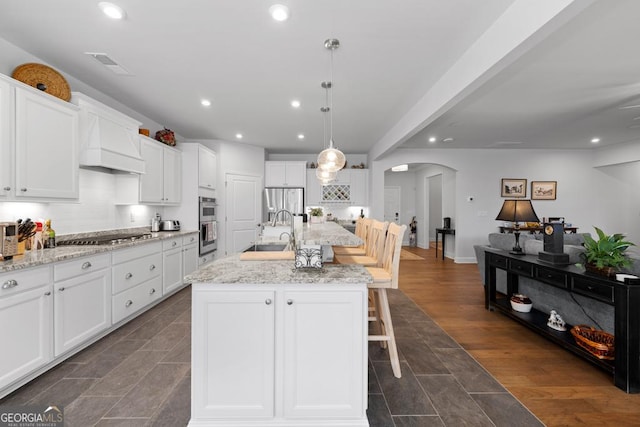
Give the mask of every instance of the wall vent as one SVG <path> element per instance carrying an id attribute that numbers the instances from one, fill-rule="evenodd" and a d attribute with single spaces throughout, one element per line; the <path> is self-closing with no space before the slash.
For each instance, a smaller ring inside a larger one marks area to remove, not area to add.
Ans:
<path id="1" fill-rule="evenodd" d="M 120 65 L 114 60 L 105 53 L 101 53 L 85 52 L 85 54 L 91 56 L 107 68 L 116 74 L 121 75 L 133 75 Z"/>

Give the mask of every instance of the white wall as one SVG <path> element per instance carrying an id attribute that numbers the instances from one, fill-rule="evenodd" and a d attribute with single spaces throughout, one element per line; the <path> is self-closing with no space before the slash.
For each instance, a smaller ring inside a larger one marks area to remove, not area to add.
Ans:
<path id="1" fill-rule="evenodd" d="M 403 224 L 407 225 L 407 230 L 409 230 L 409 225 L 413 217 L 417 215 L 416 198 L 416 174 L 410 171 L 404 172 L 399 172 L 385 171 L 384 182 L 385 187 L 400 187 L 400 200 L 401 204 L 400 209 L 399 224 Z M 409 241 L 409 231 L 404 234 L 403 244 L 408 245 Z M 375 218 L 382 219 L 382 216 L 380 216 Z"/>

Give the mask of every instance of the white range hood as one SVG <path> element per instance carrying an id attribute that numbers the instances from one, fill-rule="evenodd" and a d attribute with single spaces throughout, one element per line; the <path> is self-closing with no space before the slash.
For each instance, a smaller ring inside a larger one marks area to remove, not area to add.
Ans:
<path id="1" fill-rule="evenodd" d="M 80 134 L 81 148 L 79 157 L 81 166 L 100 167 L 118 171 L 133 173 L 145 173 L 145 163 L 140 154 L 139 129 L 141 123 L 79 92 L 72 92 L 71 102 L 81 107 L 80 116 Z"/>

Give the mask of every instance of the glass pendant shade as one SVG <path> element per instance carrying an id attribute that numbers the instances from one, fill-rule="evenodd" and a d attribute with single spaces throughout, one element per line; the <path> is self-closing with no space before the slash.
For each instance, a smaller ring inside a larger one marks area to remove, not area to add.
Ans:
<path id="1" fill-rule="evenodd" d="M 318 158 L 318 167 L 322 169 L 334 172 L 338 171 L 344 167 L 346 163 L 346 159 L 344 154 L 340 150 L 333 147 L 333 142 L 331 139 L 329 148 L 326 149 L 319 153 Z"/>
<path id="2" fill-rule="evenodd" d="M 336 172 L 327 170 L 328 169 L 317 168 L 316 171 L 316 177 L 324 184 L 326 184 L 334 180 L 335 180 L 337 174 Z"/>

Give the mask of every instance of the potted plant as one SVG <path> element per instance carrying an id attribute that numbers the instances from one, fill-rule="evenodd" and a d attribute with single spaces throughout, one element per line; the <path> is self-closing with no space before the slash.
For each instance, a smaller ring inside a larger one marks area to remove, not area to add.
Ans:
<path id="1" fill-rule="evenodd" d="M 600 228 L 594 227 L 598 236 L 598 240 L 593 239 L 590 235 L 584 234 L 584 245 L 585 251 L 582 256 L 586 270 L 592 272 L 610 277 L 615 276 L 616 271 L 623 267 L 627 267 L 631 265 L 631 261 L 625 252 L 630 246 L 634 246 L 634 244 L 625 240 L 625 236 L 621 234 L 606 235 Z"/>
<path id="2" fill-rule="evenodd" d="M 317 208 L 311 208 L 309 212 L 310 214 L 311 223 L 318 223 L 322 222 L 323 214 L 323 209 L 319 207 L 315 207 Z"/>

